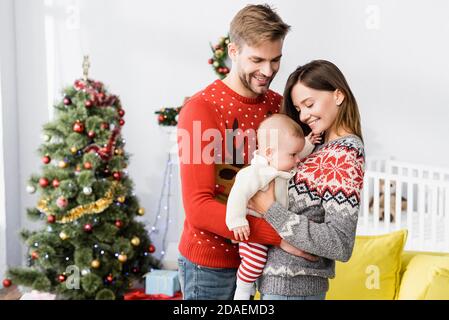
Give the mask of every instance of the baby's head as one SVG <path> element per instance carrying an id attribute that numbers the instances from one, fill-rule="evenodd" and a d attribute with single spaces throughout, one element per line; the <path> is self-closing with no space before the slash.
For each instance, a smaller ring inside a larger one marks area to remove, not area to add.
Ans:
<path id="1" fill-rule="evenodd" d="M 300 161 L 299 154 L 305 146 L 305 140 L 303 132 L 299 124 L 285 114 L 275 114 L 262 121 L 257 131 L 258 147 L 258 154 L 266 158 L 271 166 L 280 171 L 289 171 L 295 168 Z"/>

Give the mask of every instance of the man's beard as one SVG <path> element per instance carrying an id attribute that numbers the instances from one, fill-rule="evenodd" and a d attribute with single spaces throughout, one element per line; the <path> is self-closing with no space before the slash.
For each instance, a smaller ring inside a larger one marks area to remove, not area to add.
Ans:
<path id="1" fill-rule="evenodd" d="M 256 88 L 264 88 L 260 91 L 255 91 L 255 87 L 251 86 L 251 81 L 254 77 L 254 73 L 250 74 L 247 74 L 243 72 L 239 74 L 239 78 L 244 87 L 255 94 L 256 95 L 260 95 L 265 93 L 269 88 L 273 79 L 275 74 L 272 75 L 272 76 L 269 80 L 266 86 L 259 86 Z"/>

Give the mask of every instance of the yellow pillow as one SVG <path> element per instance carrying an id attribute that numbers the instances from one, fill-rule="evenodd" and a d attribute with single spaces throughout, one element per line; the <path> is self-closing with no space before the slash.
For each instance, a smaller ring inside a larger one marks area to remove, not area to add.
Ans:
<path id="1" fill-rule="evenodd" d="M 387 234 L 372 236 L 356 236 L 355 243 L 351 259 L 346 263 L 336 261 L 336 277 L 330 281 L 330 287 L 325 299 L 334 300 L 378 300 L 395 299 L 397 290 L 400 282 L 401 258 L 402 253 L 407 237 L 407 230 L 401 230 Z"/>
<path id="2" fill-rule="evenodd" d="M 425 296 L 424 300 L 449 300 L 449 269 L 436 268 L 433 273 L 433 277 Z"/>
<path id="3" fill-rule="evenodd" d="M 421 300 L 426 298 L 426 294 L 433 279 L 435 274 L 435 270 L 442 269 L 449 269 L 449 256 L 432 256 L 423 254 L 413 257 L 407 266 L 406 270 L 403 275 L 398 298 L 400 300 Z"/>

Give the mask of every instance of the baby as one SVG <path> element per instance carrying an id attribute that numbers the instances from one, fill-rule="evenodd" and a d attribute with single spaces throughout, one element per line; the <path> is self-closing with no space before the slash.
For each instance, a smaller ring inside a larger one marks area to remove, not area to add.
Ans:
<path id="1" fill-rule="evenodd" d="M 249 223 L 246 218 L 247 213 L 260 217 L 259 213 L 247 209 L 248 201 L 260 190 L 267 190 L 270 182 L 275 179 L 275 193 L 276 201 L 288 208 L 288 182 L 296 174 L 295 170 L 301 159 L 310 154 L 314 148 L 314 143 L 319 142 L 320 138 L 311 134 L 305 138 L 300 125 L 285 114 L 274 114 L 262 122 L 257 130 L 258 150 L 254 151 L 254 156 L 249 166 L 239 171 L 236 176 L 235 181 L 228 198 L 226 212 L 226 223 L 229 229 L 233 231 L 237 241 L 247 241 L 250 233 Z M 262 244 L 247 242 L 239 242 L 239 251 L 241 262 L 237 274 L 237 286 L 233 300 L 249 300 L 255 281 L 261 275 L 265 265 L 268 248 Z"/>

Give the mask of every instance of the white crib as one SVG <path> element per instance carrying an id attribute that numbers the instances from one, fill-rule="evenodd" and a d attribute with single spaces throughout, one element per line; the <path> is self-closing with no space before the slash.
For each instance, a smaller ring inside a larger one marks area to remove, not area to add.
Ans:
<path id="1" fill-rule="evenodd" d="M 367 158 L 361 201 L 361 207 L 357 231 L 358 235 L 370 235 L 387 233 L 395 230 L 408 229 L 408 237 L 405 250 L 449 252 L 449 168 L 441 168 L 425 165 L 421 165 L 403 162 L 382 158 Z M 384 186 L 383 201 L 381 201 L 382 196 L 381 188 L 382 184 Z M 383 211 L 384 218 L 379 214 Z"/>

